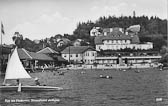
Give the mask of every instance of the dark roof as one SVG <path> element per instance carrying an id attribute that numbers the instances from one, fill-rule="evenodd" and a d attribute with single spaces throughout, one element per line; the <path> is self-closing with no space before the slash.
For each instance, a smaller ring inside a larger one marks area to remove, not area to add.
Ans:
<path id="1" fill-rule="evenodd" d="M 93 47 L 87 46 L 69 46 L 71 47 L 67 47 L 60 53 L 64 54 L 68 54 L 70 50 L 70 54 L 79 54 L 84 52 L 89 49 L 96 51 L 95 50 Z"/>
<path id="2" fill-rule="evenodd" d="M 50 61 L 54 61 L 52 58 L 45 54 L 38 53 L 30 52 L 28 53 L 34 58 L 32 59 L 39 60 Z"/>
<path id="3" fill-rule="evenodd" d="M 27 50 L 23 49 L 24 48 L 21 48 L 17 49 L 19 57 L 19 58 L 25 60 L 23 59 L 31 60 L 33 58 L 28 54 Z"/>
<path id="4" fill-rule="evenodd" d="M 40 55 L 45 54 L 55 54 L 54 57 L 55 57 L 59 60 L 57 61 L 61 61 L 64 62 L 68 60 L 66 60 L 60 56 L 56 54 L 58 54 L 59 53 L 54 50 L 48 47 L 47 47 L 43 49 L 36 53 Z"/>
<path id="5" fill-rule="evenodd" d="M 43 54 L 31 52 L 28 51 L 23 48 L 19 48 L 21 49 L 18 49 L 18 54 L 20 58 L 21 59 L 34 60 L 40 60 L 49 61 L 53 61 L 53 59 L 47 55 L 45 54 Z"/>
<path id="6" fill-rule="evenodd" d="M 50 54 L 54 54 L 52 53 L 60 54 L 58 52 L 48 47 L 45 48 L 37 52 L 37 53 Z"/>

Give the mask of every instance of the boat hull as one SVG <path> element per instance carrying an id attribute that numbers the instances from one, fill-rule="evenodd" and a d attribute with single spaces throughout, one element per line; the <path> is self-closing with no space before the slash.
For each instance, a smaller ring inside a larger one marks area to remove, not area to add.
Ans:
<path id="1" fill-rule="evenodd" d="M 21 86 L 21 91 L 50 91 L 57 90 L 61 90 L 64 88 L 59 87 L 45 86 Z M 0 91 L 3 91 L 1 92 L 6 91 L 17 91 L 18 90 L 18 86 L 0 86 Z"/>

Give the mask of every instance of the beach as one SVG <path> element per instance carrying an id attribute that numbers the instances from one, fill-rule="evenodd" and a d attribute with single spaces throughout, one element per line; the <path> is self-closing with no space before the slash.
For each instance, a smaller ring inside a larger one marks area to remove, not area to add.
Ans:
<path id="1" fill-rule="evenodd" d="M 123 69 L 120 70 L 116 69 L 104 69 L 106 70 L 98 69 L 94 69 L 66 70 L 50 71 L 31 73 L 30 74 L 33 78 L 38 77 L 40 80 L 41 85 L 45 85 L 62 87 L 64 89 L 59 91 L 29 92 L 20 92 L 22 93 L 14 92 L 0 92 L 0 105 L 4 106 L 8 105 L 13 106 L 28 106 L 32 105 L 39 106 L 43 105 L 52 106 L 54 105 L 59 106 L 113 106 L 111 105 L 118 106 L 159 106 L 168 105 L 167 91 L 168 79 L 167 80 L 168 74 L 167 70 L 161 71 L 156 68 L 146 68 L 142 69 L 127 69 L 123 71 Z M 25 80 L 25 79 L 21 81 L 23 85 L 34 85 L 34 79 Z M 112 78 L 100 78 L 100 75 L 105 76 L 109 76 Z M 14 85 L 15 81 L 8 81 L 8 83 L 13 83 Z M 1 77 L 0 82 L 1 84 L 3 81 L 3 77 Z M 60 74 L 61 71 L 64 74 Z"/>

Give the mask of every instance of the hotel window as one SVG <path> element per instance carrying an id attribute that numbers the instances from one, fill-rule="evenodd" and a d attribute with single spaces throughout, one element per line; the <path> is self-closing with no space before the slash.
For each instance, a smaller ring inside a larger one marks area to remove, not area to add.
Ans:
<path id="1" fill-rule="evenodd" d="M 94 52 L 92 52 L 92 56 L 94 56 Z"/>
<path id="2" fill-rule="evenodd" d="M 99 46 L 99 51 L 101 48 L 101 46 Z"/>

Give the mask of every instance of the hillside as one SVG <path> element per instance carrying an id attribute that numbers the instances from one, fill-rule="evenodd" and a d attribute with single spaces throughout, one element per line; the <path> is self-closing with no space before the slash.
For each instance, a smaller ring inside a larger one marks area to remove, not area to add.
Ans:
<path id="1" fill-rule="evenodd" d="M 116 27 L 120 27 L 125 29 L 132 25 L 137 25 L 138 23 L 141 27 L 140 31 L 138 34 L 139 37 L 141 42 L 147 42 L 149 41 L 154 43 L 154 49 L 156 50 L 160 50 L 162 46 L 168 44 L 166 43 L 167 35 L 167 21 L 159 18 L 160 17 L 151 17 L 143 16 L 137 17 L 125 16 L 117 17 L 113 16 L 109 16 L 107 17 L 100 17 L 97 21 L 93 22 L 91 21 L 83 22 L 79 22 L 77 26 L 72 35 L 66 34 L 62 35 L 58 34 L 49 38 L 45 38 L 45 39 L 39 41 L 39 43 L 36 43 L 27 38 L 23 40 L 20 46 L 25 48 L 31 51 L 37 51 L 41 49 L 46 46 L 48 46 L 55 50 L 59 50 L 60 51 L 64 49 L 67 45 L 63 46 L 63 48 L 61 48 L 57 47 L 58 41 L 57 43 L 57 39 L 64 38 L 66 38 L 72 41 L 72 42 L 76 40 L 77 39 L 83 39 L 83 41 L 81 45 L 88 45 L 88 41 L 90 46 L 94 46 L 94 37 L 92 36 L 90 36 L 90 30 L 94 27 L 109 28 Z"/>

